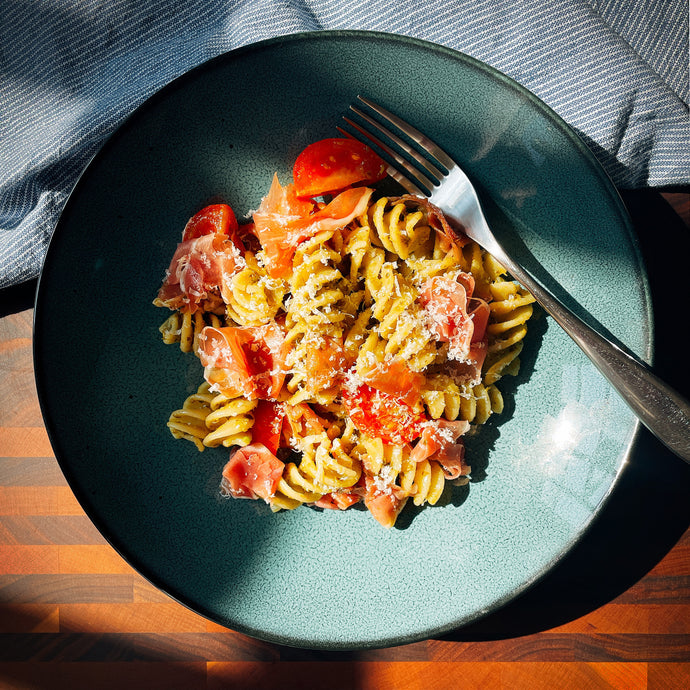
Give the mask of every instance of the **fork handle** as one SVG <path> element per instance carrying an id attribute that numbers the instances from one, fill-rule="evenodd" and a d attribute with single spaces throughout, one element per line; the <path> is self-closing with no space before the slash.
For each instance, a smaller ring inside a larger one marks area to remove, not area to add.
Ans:
<path id="1" fill-rule="evenodd" d="M 578 345 L 632 409 L 639 419 L 661 442 L 682 459 L 690 464 L 690 402 L 654 374 L 648 366 L 632 354 L 613 343 L 586 324 L 552 294 L 541 286 L 532 276 L 516 264 L 498 247 L 494 247 L 496 259 L 506 267 L 517 281 L 534 296 L 536 300 L 554 319 Z"/>

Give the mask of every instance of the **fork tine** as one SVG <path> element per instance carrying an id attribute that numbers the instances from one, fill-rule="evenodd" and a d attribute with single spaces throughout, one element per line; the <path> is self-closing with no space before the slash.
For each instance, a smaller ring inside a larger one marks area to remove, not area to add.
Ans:
<path id="1" fill-rule="evenodd" d="M 428 172 L 439 182 L 442 180 L 445 174 L 394 133 L 360 110 L 351 105 L 350 108 L 356 115 L 366 122 L 372 127 L 380 132 L 417 162 L 417 164 Z"/>
<path id="2" fill-rule="evenodd" d="M 391 165 L 388 166 L 387 172 L 392 177 L 410 193 L 415 195 L 428 196 L 435 186 L 435 184 L 419 171 L 412 166 L 391 148 L 354 122 L 347 117 L 343 117 L 344 121 L 363 136 L 378 147 L 394 160 L 399 167 L 397 168 Z M 349 136 L 354 137 L 340 128 L 337 129 Z M 430 191 L 424 191 L 424 187 Z M 400 169 L 404 169 L 404 174 Z"/>
<path id="3" fill-rule="evenodd" d="M 406 177 L 396 168 L 391 165 L 387 165 L 387 174 L 397 182 L 410 194 L 422 197 L 428 196 L 428 193 L 416 185 Z M 372 138 L 365 132 L 352 123 L 352 126 L 373 142 L 384 150 L 389 149 L 384 144 Z M 347 137 L 352 139 L 359 140 L 350 132 L 345 130 L 340 127 L 336 127 L 337 130 Z M 390 156 L 397 158 L 396 154 L 390 150 Z"/>
<path id="4" fill-rule="evenodd" d="M 434 157 L 449 171 L 458 166 L 438 145 L 421 132 L 403 120 L 387 110 L 366 98 L 358 95 L 358 99 L 380 116 L 394 125 L 409 138 L 414 141 L 424 150 Z"/>

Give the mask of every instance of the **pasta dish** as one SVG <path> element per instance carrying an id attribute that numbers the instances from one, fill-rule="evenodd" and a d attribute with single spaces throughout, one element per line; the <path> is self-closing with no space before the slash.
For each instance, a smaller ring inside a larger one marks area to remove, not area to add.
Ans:
<path id="1" fill-rule="evenodd" d="M 382 195 L 373 185 L 385 176 L 385 164 L 373 151 L 351 139 L 325 139 L 306 148 L 295 162 L 292 182 L 283 186 L 276 177 L 248 223 L 239 224 L 229 204 L 214 204 L 199 211 L 186 225 L 154 304 L 172 311 L 160 328 L 164 341 L 198 357 L 204 371 L 203 382 L 169 417 L 168 426 L 174 438 L 190 440 L 199 450 L 221 446 L 231 449 L 222 470 L 221 491 L 228 496 L 264 500 L 274 511 L 294 509 L 304 504 L 341 511 L 361 502 L 384 527 L 391 527 L 408 500 L 417 506 L 437 504 L 448 484 L 468 483 L 471 470 L 462 437 L 504 409 L 498 382 L 503 376 L 516 374 L 533 300 L 488 253 L 449 226 L 442 213 L 424 198 Z"/>

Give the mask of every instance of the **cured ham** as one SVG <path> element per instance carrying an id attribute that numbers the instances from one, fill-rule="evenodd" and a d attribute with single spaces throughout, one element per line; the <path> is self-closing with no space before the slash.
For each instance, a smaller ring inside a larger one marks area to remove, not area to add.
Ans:
<path id="1" fill-rule="evenodd" d="M 233 274 L 245 264 L 243 258 L 234 242 L 221 234 L 208 234 L 179 243 L 168 268 L 165 277 L 154 304 L 193 313 L 200 307 L 203 301 L 215 296 L 220 300 L 221 287 L 228 282 Z"/>
<path id="2" fill-rule="evenodd" d="M 486 355 L 486 328 L 490 312 L 488 304 L 483 300 L 472 297 L 474 279 L 470 274 L 460 273 L 456 279 L 450 276 L 438 276 L 428 279 L 424 284 L 420 297 L 420 301 L 427 315 L 429 328 L 434 337 L 440 341 L 449 343 L 449 358 L 459 362 L 466 362 L 474 367 L 474 374 L 473 378 L 477 378 Z"/>
<path id="3" fill-rule="evenodd" d="M 488 351 L 487 327 L 490 314 L 490 308 L 487 302 L 478 298 L 473 298 L 469 303 L 469 316 L 473 323 L 473 333 L 470 344 L 470 351 L 468 357 L 469 362 L 475 366 L 475 379 L 479 379 L 481 370 Z"/>
<path id="4" fill-rule="evenodd" d="M 340 193 L 329 203 L 319 210 L 313 202 L 296 197 L 292 184 L 282 188 L 275 174 L 269 192 L 253 215 L 254 226 L 253 231 L 263 247 L 266 257 L 266 267 L 271 277 L 278 278 L 287 276 L 292 268 L 292 258 L 297 247 L 300 243 L 324 230 L 343 228 L 355 218 L 365 212 L 373 190 L 366 187 L 351 188 Z"/>
<path id="5" fill-rule="evenodd" d="M 229 397 L 243 396 L 248 399 L 275 399 L 282 388 L 286 373 L 285 360 L 289 346 L 285 342 L 285 331 L 275 322 L 271 322 L 263 326 L 251 327 L 205 327 L 200 333 L 198 355 L 205 370 L 204 375 L 211 387 Z"/>
<path id="6" fill-rule="evenodd" d="M 399 514 L 405 505 L 407 498 L 402 490 L 398 487 L 392 484 L 387 484 L 376 478 L 367 476 L 365 479 L 366 492 L 364 498 L 365 505 L 371 513 L 374 518 L 385 528 L 390 529 L 394 524 Z"/>
<path id="7" fill-rule="evenodd" d="M 315 506 L 326 509 L 339 510 L 346 510 L 353 505 L 359 502 L 362 497 L 356 493 L 348 491 L 339 491 L 326 494 L 314 504 Z"/>
<path id="8" fill-rule="evenodd" d="M 284 470 L 284 463 L 262 444 L 255 443 L 241 448 L 234 453 L 224 467 L 222 474 L 221 486 L 224 491 L 236 498 L 247 498 L 252 499 L 261 498 L 267 501 L 274 495 Z"/>
<path id="9" fill-rule="evenodd" d="M 321 434 L 327 430 L 330 426 L 327 420 L 321 417 L 306 403 L 298 403 L 297 405 L 285 405 L 286 421 L 288 422 L 283 427 L 283 436 L 286 446 L 291 446 L 291 437 L 298 438 L 302 438 L 308 435 L 316 435 Z"/>
<path id="10" fill-rule="evenodd" d="M 346 366 L 346 360 L 343 346 L 342 337 L 334 337 L 326 335 L 321 338 L 319 343 L 307 349 L 305 364 L 307 379 L 306 388 L 313 393 L 325 390 L 335 385 L 342 376 Z"/>
<path id="11" fill-rule="evenodd" d="M 455 421 L 437 420 L 431 420 L 425 424 L 419 440 L 413 449 L 410 458 L 417 463 L 427 459 L 437 460 L 443 468 L 446 479 L 454 479 L 469 473 L 470 469 L 464 462 L 464 444 L 458 441 L 463 434 L 469 429 L 469 422 L 460 420 Z"/>
<path id="12" fill-rule="evenodd" d="M 467 311 L 468 297 L 467 285 L 447 276 L 436 276 L 426 281 L 421 292 L 420 301 L 428 317 L 429 329 L 437 340 L 450 343 L 450 356 L 459 361 L 464 361 L 468 357 L 471 343 L 474 333 L 474 324 Z"/>
<path id="13" fill-rule="evenodd" d="M 399 399 L 409 406 L 415 406 L 420 400 L 422 386 L 426 377 L 421 373 L 412 371 L 405 361 L 398 357 L 390 357 L 381 362 L 375 361 L 371 365 L 360 368 L 359 375 L 362 382 L 373 388 Z"/>

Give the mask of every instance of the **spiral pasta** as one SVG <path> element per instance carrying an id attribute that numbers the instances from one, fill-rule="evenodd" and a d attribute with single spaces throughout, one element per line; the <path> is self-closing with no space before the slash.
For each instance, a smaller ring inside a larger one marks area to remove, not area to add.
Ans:
<path id="1" fill-rule="evenodd" d="M 211 411 L 211 403 L 214 396 L 209 390 L 209 384 L 204 381 L 198 388 L 196 392 L 185 399 L 182 408 L 171 413 L 167 425 L 174 438 L 188 440 L 194 443 L 199 451 L 203 451 L 205 447 L 203 441 L 209 431 L 206 425 L 206 419 Z"/>
<path id="2" fill-rule="evenodd" d="M 490 385 L 499 380 L 503 375 L 510 374 L 515 375 L 519 369 L 519 357 L 527 331 L 527 323 L 533 313 L 533 297 L 516 283 L 509 281 L 493 281 L 489 287 L 494 300 L 489 304 L 491 314 L 487 330 L 489 336 L 487 357 L 484 370 L 484 383 Z"/>
<path id="3" fill-rule="evenodd" d="M 175 439 L 191 440 L 201 452 L 206 447 L 214 447 L 222 445 L 226 447 L 248 445 L 252 439 L 253 418 L 251 412 L 257 407 L 257 401 L 247 400 L 241 397 L 231 399 L 211 391 L 208 382 L 204 381 L 198 388 L 196 393 L 189 396 L 183 404 L 182 408 L 171 413 L 167 426 Z"/>
<path id="4" fill-rule="evenodd" d="M 414 481 L 410 493 L 413 499 L 413 503 L 418 506 L 426 504 L 435 505 L 441 497 L 445 486 L 445 479 L 442 467 L 436 462 L 428 460 L 424 460 L 416 464 Z"/>
<path id="5" fill-rule="evenodd" d="M 486 386 L 483 382 L 475 385 L 465 385 L 462 390 L 459 418 L 463 419 L 474 424 L 484 424 L 493 413 L 500 414 L 503 410 L 504 404 L 502 395 L 499 389 L 494 385 Z"/>
<path id="6" fill-rule="evenodd" d="M 436 357 L 436 343 L 431 337 L 418 302 L 418 292 L 397 269 L 395 263 L 386 260 L 383 251 L 372 247 L 366 254 L 363 261 L 365 292 L 365 299 L 370 302 L 371 316 L 375 322 L 372 331 L 363 344 L 362 356 L 372 353 L 379 362 L 389 356 L 400 356 L 416 371 L 420 371 L 427 367 Z"/>
<path id="7" fill-rule="evenodd" d="M 417 506 L 438 504 L 449 483 L 467 482 L 471 468 L 464 461 L 462 437 L 470 425 L 479 426 L 503 411 L 504 400 L 497 384 L 503 376 L 517 374 L 534 300 L 494 258 L 470 240 L 453 235 L 439 212 L 422 199 L 379 197 L 351 190 L 348 199 L 362 199 L 341 223 L 334 214 L 347 204 L 342 193 L 331 204 L 298 201 L 276 182 L 254 216 L 255 224 L 239 258 L 223 264 L 221 286 L 207 290 L 214 298 L 199 301 L 196 310 L 175 309 L 160 329 L 164 342 L 179 342 L 181 350 L 199 355 L 207 379 L 167 421 L 173 437 L 192 441 L 197 448 L 235 447 L 223 470 L 224 486 L 232 496 L 264 499 L 274 512 L 310 505 L 343 510 L 361 500 L 380 523 L 390 528 L 407 501 Z"/>
<path id="8" fill-rule="evenodd" d="M 327 493 L 354 486 L 359 479 L 361 472 L 361 464 L 347 452 L 338 438 L 331 440 L 326 433 L 303 438 L 299 446 L 303 456 L 299 466 L 301 473 L 309 477 L 314 487 L 323 493 Z"/>
<path id="9" fill-rule="evenodd" d="M 240 326 L 256 326 L 266 324 L 274 318 L 282 306 L 282 301 L 286 292 L 286 287 L 283 281 L 271 278 L 264 267 L 260 266 L 255 256 L 248 251 L 245 255 L 246 266 L 231 277 L 225 291 L 226 313 L 227 317 Z"/>
<path id="10" fill-rule="evenodd" d="M 417 462 L 411 457 L 411 447 L 403 445 L 384 444 L 380 438 L 373 438 L 363 435 L 359 444 L 353 452 L 360 457 L 364 468 L 372 476 L 384 477 L 386 482 L 396 486 L 405 500 L 412 497 L 414 505 L 420 506 L 424 504 L 435 505 L 442 496 L 446 482 L 443 470 L 438 463 L 427 459 Z"/>
<path id="11" fill-rule="evenodd" d="M 464 393 L 450 375 L 438 373 L 428 377 L 421 392 L 421 397 L 429 415 L 434 419 L 444 418 L 448 420 L 457 420 L 460 414 Z"/>
<path id="12" fill-rule="evenodd" d="M 387 198 L 383 197 L 372 205 L 369 211 L 369 217 L 381 243 L 386 250 L 395 254 L 403 260 L 413 256 L 427 245 L 432 233 L 431 229 L 424 221 L 424 214 L 421 210 L 417 209 L 410 212 L 403 201 L 390 205 Z"/>
<path id="13" fill-rule="evenodd" d="M 334 236 L 334 232 L 323 232 L 301 244 L 295 253 L 292 273 L 289 282 L 291 296 L 285 314 L 285 324 L 288 329 L 286 340 L 292 347 L 286 358 L 286 366 L 289 373 L 286 387 L 291 395 L 289 402 L 294 405 L 309 399 L 323 405 L 331 403 L 338 394 L 334 379 L 325 368 L 320 367 L 321 375 L 315 375 L 314 371 L 318 366 L 318 352 L 326 352 L 326 358 L 334 342 L 340 342 L 347 327 L 354 321 L 362 292 L 348 290 L 348 282 L 339 269 L 343 257 L 330 244 Z"/>
<path id="14" fill-rule="evenodd" d="M 299 467 L 294 463 L 287 463 L 274 493 L 269 502 L 271 508 L 275 513 L 279 510 L 292 510 L 303 504 L 314 504 L 324 496 L 323 492 L 317 490 L 309 476 L 301 472 Z"/>
<path id="15" fill-rule="evenodd" d="M 325 430 L 319 433 L 304 436 L 293 440 L 293 445 L 303 454 L 299 464 L 288 463 L 274 495 L 269 501 L 273 510 L 292 509 L 303 503 L 315 503 L 325 495 L 352 487 L 359 481 L 362 471 L 362 465 L 358 458 L 348 450 L 352 444 L 344 437 L 334 436 Z"/>
<path id="16" fill-rule="evenodd" d="M 250 445 L 252 439 L 252 429 L 254 421 L 252 412 L 258 405 L 257 400 L 248 400 L 243 397 L 231 398 L 218 394 L 211 401 L 211 409 L 205 421 L 208 432 L 203 440 L 204 446 L 211 447 L 222 445 L 226 447 Z"/>
<path id="17" fill-rule="evenodd" d="M 293 271 L 289 281 L 291 296 L 286 312 L 286 326 L 290 329 L 296 326 L 303 328 L 305 324 L 316 327 L 321 334 L 340 335 L 349 313 L 340 307 L 348 306 L 346 283 L 338 267 L 343 257 L 328 244 L 334 233 L 322 232 L 301 244 L 296 251 L 293 261 Z"/>
<path id="18" fill-rule="evenodd" d="M 163 342 L 167 344 L 179 343 L 181 351 L 186 352 L 196 351 L 198 344 L 198 339 L 201 332 L 208 325 L 219 327 L 223 324 L 221 317 L 215 313 L 198 311 L 193 314 L 189 311 L 183 312 L 175 311 L 159 327 Z"/>
<path id="19" fill-rule="evenodd" d="M 492 414 L 500 414 L 503 410 L 503 398 L 499 390 L 495 385 L 465 383 L 459 386 L 451 377 L 440 373 L 428 379 L 422 393 L 422 399 L 429 416 L 435 419 L 464 420 L 474 424 L 484 424 Z"/>

